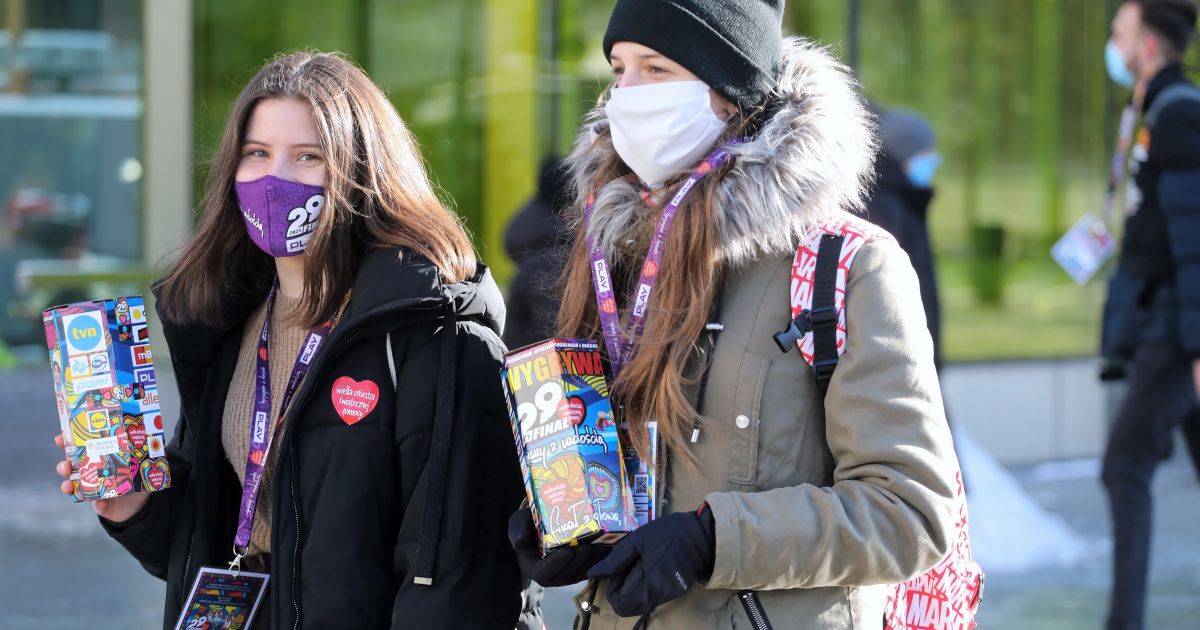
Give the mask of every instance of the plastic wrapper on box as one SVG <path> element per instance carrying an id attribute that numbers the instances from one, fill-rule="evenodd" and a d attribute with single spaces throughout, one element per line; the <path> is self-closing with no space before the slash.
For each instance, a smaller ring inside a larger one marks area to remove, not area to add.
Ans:
<path id="1" fill-rule="evenodd" d="M 139 295 L 54 307 L 44 311 L 43 318 L 59 418 L 76 502 L 161 490 L 170 486 L 171 478 L 165 450 L 165 437 L 149 335 L 145 302 Z"/>
<path id="2" fill-rule="evenodd" d="M 554 339 L 509 353 L 505 358 L 502 380 L 527 491 L 544 552 L 556 547 L 584 542 L 611 543 L 636 527 L 635 511 L 599 348 L 594 341 Z"/>

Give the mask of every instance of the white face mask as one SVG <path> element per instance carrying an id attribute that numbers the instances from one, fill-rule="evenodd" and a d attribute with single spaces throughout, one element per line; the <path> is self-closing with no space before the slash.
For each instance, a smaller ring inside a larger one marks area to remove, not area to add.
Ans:
<path id="1" fill-rule="evenodd" d="M 703 158 L 726 128 L 726 122 L 717 117 L 711 106 L 709 86 L 702 81 L 675 81 L 613 89 L 605 108 L 616 152 L 637 176 L 653 189 L 661 186 L 672 177 L 692 167 Z"/>

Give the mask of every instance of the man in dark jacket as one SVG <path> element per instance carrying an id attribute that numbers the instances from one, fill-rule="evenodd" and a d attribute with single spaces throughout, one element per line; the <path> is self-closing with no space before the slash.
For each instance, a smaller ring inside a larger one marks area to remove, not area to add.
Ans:
<path id="1" fill-rule="evenodd" d="M 380 249 L 370 252 L 362 261 L 346 311 L 325 341 L 287 411 L 272 496 L 274 517 L 268 566 L 272 580 L 254 628 L 514 628 L 521 606 L 519 570 L 506 536 L 507 517 L 521 502 L 524 492 L 499 378 L 504 305 L 486 267 L 473 280 L 443 286 L 436 267 L 415 255 Z M 106 530 L 151 573 L 167 581 L 164 628 L 172 628 L 200 566 L 224 567 L 231 559 L 242 487 L 221 448 L 222 408 L 238 358 L 243 331 L 162 320 L 181 396 L 182 416 L 169 452 L 173 488 L 152 494 L 140 512 L 120 524 L 102 520 Z M 377 387 L 377 405 L 353 424 L 340 417 L 331 396 L 337 381 L 347 379 Z M 229 321 L 242 321 L 266 297 L 255 289 L 228 297 Z"/>
<path id="2" fill-rule="evenodd" d="M 917 113 L 897 109 L 885 112 L 881 118 L 881 151 L 876 160 L 877 189 L 869 202 L 867 218 L 892 234 L 909 257 L 917 273 L 928 327 L 934 343 L 935 364 L 941 367 L 940 307 L 934 258 L 927 227 L 927 213 L 934 193 L 932 185 L 933 176 L 941 161 L 941 156 L 936 152 L 934 131 L 930 124 Z"/>
<path id="3" fill-rule="evenodd" d="M 1111 505 L 1114 528 L 1114 580 L 1107 626 L 1110 630 L 1143 628 L 1152 513 L 1150 483 L 1159 461 L 1169 452 L 1174 429 L 1182 424 L 1192 447 L 1193 463 L 1198 464 L 1197 391 L 1200 387 L 1200 113 L 1200 91 L 1184 77 L 1181 60 L 1196 31 L 1197 9 L 1195 0 L 1125 0 L 1116 15 L 1106 53 L 1109 73 L 1115 82 L 1134 89 L 1134 99 L 1144 116 L 1130 152 L 1130 179 L 1126 185 L 1127 215 L 1119 264 L 1106 305 L 1104 351 L 1107 357 L 1129 361 L 1130 383 L 1106 449 L 1102 475 Z"/>

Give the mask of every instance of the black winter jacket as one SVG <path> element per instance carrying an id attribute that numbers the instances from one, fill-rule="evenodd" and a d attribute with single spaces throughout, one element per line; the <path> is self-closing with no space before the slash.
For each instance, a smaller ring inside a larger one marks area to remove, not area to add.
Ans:
<path id="1" fill-rule="evenodd" d="M 935 261 L 928 230 L 927 217 L 930 204 L 934 194 L 931 188 L 920 188 L 911 183 L 900 164 L 894 159 L 886 155 L 880 155 L 876 160 L 877 189 L 868 204 L 867 219 L 891 233 L 909 257 L 919 279 L 920 290 L 928 327 L 934 343 L 935 361 L 938 366 L 942 365 L 940 331 L 940 301 L 937 283 Z"/>
<path id="2" fill-rule="evenodd" d="M 288 410 L 274 484 L 273 507 L 268 605 L 272 628 L 514 628 L 521 606 L 519 570 L 506 536 L 507 518 L 523 499 L 523 486 L 499 380 L 504 309 L 498 289 L 484 266 L 472 281 L 443 287 L 436 268 L 422 259 L 393 250 L 373 250 L 364 257 L 344 316 L 328 337 Z M 247 316 L 266 298 L 263 294 L 230 299 L 241 324 L 225 330 L 163 321 L 182 401 L 182 417 L 168 452 L 174 487 L 152 495 L 146 507 L 126 523 L 104 526 L 149 572 L 167 581 L 164 628 L 173 627 L 199 566 L 224 567 L 231 558 L 241 487 L 220 443 L 222 412 Z M 375 409 L 351 426 L 336 414 L 331 396 L 334 381 L 342 377 L 375 382 L 380 394 Z M 393 389 L 386 344 L 389 332 L 398 384 Z M 430 585 L 417 584 L 416 578 L 432 578 Z"/>
<path id="3" fill-rule="evenodd" d="M 1135 141 L 1130 165 L 1134 184 L 1125 191 L 1133 206 L 1125 224 L 1118 271 L 1110 285 L 1104 328 L 1104 353 L 1111 358 L 1130 359 L 1138 344 L 1148 341 L 1177 342 L 1189 356 L 1200 359 L 1200 238 L 1200 118 L 1200 100 L 1178 100 L 1162 108 L 1153 129 L 1145 129 Z M 1159 95 L 1171 85 L 1187 82 L 1182 66 L 1176 65 L 1163 69 L 1148 85 L 1142 111 L 1150 111 Z"/>

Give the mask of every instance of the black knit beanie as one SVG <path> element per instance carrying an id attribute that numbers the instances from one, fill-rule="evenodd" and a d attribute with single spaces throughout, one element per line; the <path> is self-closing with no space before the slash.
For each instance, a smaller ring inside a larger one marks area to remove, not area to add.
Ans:
<path id="1" fill-rule="evenodd" d="M 651 48 L 686 68 L 745 112 L 760 104 L 776 84 L 782 56 L 782 17 L 784 0 L 617 0 L 603 43 L 605 56 L 609 59 L 614 44 L 623 41 L 637 43 Z"/>

